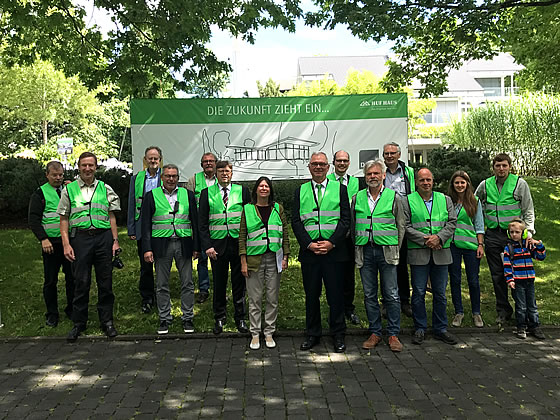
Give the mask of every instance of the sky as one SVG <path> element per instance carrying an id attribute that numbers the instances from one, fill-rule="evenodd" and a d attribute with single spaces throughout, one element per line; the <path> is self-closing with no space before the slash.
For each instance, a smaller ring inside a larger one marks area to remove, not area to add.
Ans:
<path id="1" fill-rule="evenodd" d="M 276 81 L 284 80 L 289 81 L 295 81 L 298 58 L 321 55 L 336 56 L 347 55 L 374 55 L 389 54 L 389 43 L 379 44 L 372 42 L 365 42 L 353 36 L 348 29 L 339 25 L 332 31 L 306 27 L 301 20 L 296 23 L 296 33 L 290 33 L 281 29 L 260 29 L 255 36 L 255 41 L 253 45 L 232 37 L 227 33 L 214 29 L 211 41 L 208 46 L 220 60 L 226 61 L 234 68 L 234 72 L 230 75 L 230 83 L 224 96 L 241 97 L 246 90 L 250 96 L 258 96 L 256 81 L 261 81 L 262 85 L 270 78 Z M 91 25 L 96 24 L 105 32 L 109 31 L 113 26 L 109 16 L 102 10 L 95 8 L 92 0 L 78 0 L 77 2 L 85 7 L 87 13 L 86 24 Z M 310 10 L 312 3 L 308 0 L 303 0 L 302 5 L 303 10 Z"/>

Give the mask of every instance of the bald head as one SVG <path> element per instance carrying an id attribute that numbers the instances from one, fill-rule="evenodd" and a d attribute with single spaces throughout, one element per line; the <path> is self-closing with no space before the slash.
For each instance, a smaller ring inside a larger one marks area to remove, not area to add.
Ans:
<path id="1" fill-rule="evenodd" d="M 432 196 L 433 184 L 433 175 L 431 171 L 427 168 L 423 168 L 418 171 L 416 177 L 415 176 L 417 189 L 419 193 L 423 199 L 428 200 Z"/>

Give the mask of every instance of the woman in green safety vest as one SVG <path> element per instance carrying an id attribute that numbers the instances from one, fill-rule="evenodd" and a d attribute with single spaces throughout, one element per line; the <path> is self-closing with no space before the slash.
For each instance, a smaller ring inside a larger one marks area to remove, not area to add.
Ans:
<path id="1" fill-rule="evenodd" d="M 460 327 L 464 317 L 461 292 L 461 262 L 464 261 L 471 303 L 473 322 L 476 327 L 483 328 L 483 322 L 481 314 L 479 274 L 480 261 L 484 254 L 484 219 L 481 205 L 479 201 L 474 195 L 471 181 L 469 176 L 465 171 L 459 170 L 452 175 L 449 185 L 448 194 L 452 199 L 457 215 L 457 226 L 450 245 L 453 261 L 449 266 L 450 285 L 455 314 L 452 325 L 456 327 Z"/>
<path id="2" fill-rule="evenodd" d="M 241 272 L 246 278 L 246 284 L 249 301 L 249 310 L 250 330 L 252 337 L 250 348 L 256 350 L 260 348 L 260 341 L 263 289 L 265 290 L 267 303 L 264 318 L 264 335 L 267 348 L 274 348 L 276 344 L 272 336 L 275 331 L 278 309 L 280 274 L 288 265 L 289 249 L 289 239 L 287 222 L 282 205 L 274 201 L 274 196 L 271 179 L 263 176 L 257 180 L 252 191 L 252 202 L 245 205 L 242 213 L 239 236 L 239 250 L 241 261 Z"/>

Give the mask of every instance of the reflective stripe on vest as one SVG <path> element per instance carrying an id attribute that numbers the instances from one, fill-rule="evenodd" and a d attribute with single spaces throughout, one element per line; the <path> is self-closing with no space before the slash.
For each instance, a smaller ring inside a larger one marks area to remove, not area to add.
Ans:
<path id="1" fill-rule="evenodd" d="M 495 176 L 485 180 L 486 194 L 487 195 L 484 216 L 486 226 L 491 229 L 499 228 L 507 229 L 510 222 L 516 218 L 520 218 L 522 214 L 521 209 L 521 203 L 515 199 L 513 194 L 519 179 L 518 175 L 509 174 L 500 192 L 498 190 Z"/>
<path id="2" fill-rule="evenodd" d="M 268 250 L 275 252 L 281 248 L 282 244 L 283 227 L 279 212 L 279 207 L 278 203 L 274 203 L 268 222 L 268 237 L 267 230 L 258 214 L 254 204 L 248 204 L 244 206 L 245 218 L 247 226 L 247 255 L 259 255 L 263 254 Z"/>
<path id="3" fill-rule="evenodd" d="M 453 236 L 452 242 L 459 248 L 463 249 L 476 250 L 478 247 L 478 242 L 474 225 L 472 219 L 468 215 L 464 207 L 462 205 L 457 217 L 457 226 Z M 477 204 L 480 205 L 480 202 Z"/>
<path id="4" fill-rule="evenodd" d="M 446 198 L 444 194 L 437 192 L 433 192 L 432 210 L 430 215 L 423 199 L 417 191 L 407 196 L 408 201 L 411 213 L 411 223 L 413 228 L 427 235 L 437 234 L 442 228 L 448 220 L 449 216 L 447 211 Z M 407 239 L 407 245 L 408 249 L 428 248 L 424 245 L 420 245 Z M 443 248 L 449 248 L 451 237 L 443 244 Z"/>
<path id="5" fill-rule="evenodd" d="M 192 237 L 192 228 L 189 216 L 189 206 L 188 193 L 186 189 L 179 187 L 177 193 L 177 200 L 178 206 L 177 213 L 173 213 L 174 209 L 172 209 L 162 188 L 157 188 L 151 191 L 154 198 L 155 210 L 152 216 L 152 237 L 171 237 L 174 233 L 179 237 Z"/>
<path id="6" fill-rule="evenodd" d="M 329 181 L 323 193 L 322 201 L 319 207 L 315 199 L 312 182 L 304 183 L 300 188 L 300 219 L 312 240 L 316 240 L 320 237 L 327 240 L 334 232 L 340 219 L 340 183 Z"/>
<path id="7" fill-rule="evenodd" d="M 348 178 L 347 191 L 349 199 L 350 203 L 351 202 L 353 197 L 359 190 L 359 182 L 357 178 L 349 175 Z M 327 176 L 327 178 L 334 181 L 339 182 L 337 179 L 337 175 L 335 173 L 332 173 Z"/>
<path id="8" fill-rule="evenodd" d="M 373 236 L 373 242 L 378 245 L 398 245 L 398 232 L 395 219 L 393 213 L 393 208 L 395 197 L 395 191 L 385 188 L 378 200 L 373 212 L 370 211 L 367 189 L 362 190 L 356 194 L 355 213 L 356 220 L 355 235 L 355 245 L 365 245 L 369 242 L 370 232 Z"/>
<path id="9" fill-rule="evenodd" d="M 200 196 L 202 191 L 208 187 L 206 182 L 206 178 L 203 171 L 202 171 L 195 174 L 195 190 L 194 192 L 197 204 L 198 206 Z M 214 177 L 214 186 L 217 182 L 217 179 L 218 178 Z"/>
<path id="10" fill-rule="evenodd" d="M 71 210 L 69 220 L 69 224 L 70 228 L 88 229 L 92 227 L 103 229 L 110 229 L 109 214 L 109 204 L 107 196 L 107 191 L 103 181 L 98 181 L 90 202 L 85 201 L 77 180 L 67 185 L 67 190 L 71 205 Z"/>
<path id="11" fill-rule="evenodd" d="M 45 201 L 45 207 L 43 211 L 41 224 L 48 237 L 60 237 L 60 217 L 56 212 L 60 199 L 60 198 L 55 188 L 48 183 L 45 183 L 40 187 L 43 193 Z"/>
<path id="12" fill-rule="evenodd" d="M 239 230 L 243 206 L 242 201 L 242 186 L 235 184 L 231 184 L 231 190 L 228 197 L 227 210 L 224 205 L 222 189 L 218 183 L 208 188 L 209 210 L 209 229 L 211 239 L 222 239 L 226 238 L 228 234 L 233 238 L 239 238 Z"/>

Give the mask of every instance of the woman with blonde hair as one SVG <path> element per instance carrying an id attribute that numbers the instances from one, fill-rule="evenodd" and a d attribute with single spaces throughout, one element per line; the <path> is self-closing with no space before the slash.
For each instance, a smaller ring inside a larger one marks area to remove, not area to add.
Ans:
<path id="1" fill-rule="evenodd" d="M 483 327 L 480 305 L 480 292 L 479 275 L 480 261 L 484 254 L 484 222 L 481 204 L 474 195 L 471 181 L 469 176 L 465 171 L 459 170 L 452 175 L 449 185 L 448 193 L 454 204 L 457 215 L 457 227 L 450 245 L 453 261 L 449 266 L 450 285 L 455 314 L 452 323 L 454 327 L 460 327 L 464 317 L 461 290 L 461 262 L 464 261 L 471 303 L 473 322 L 476 327 Z"/>

